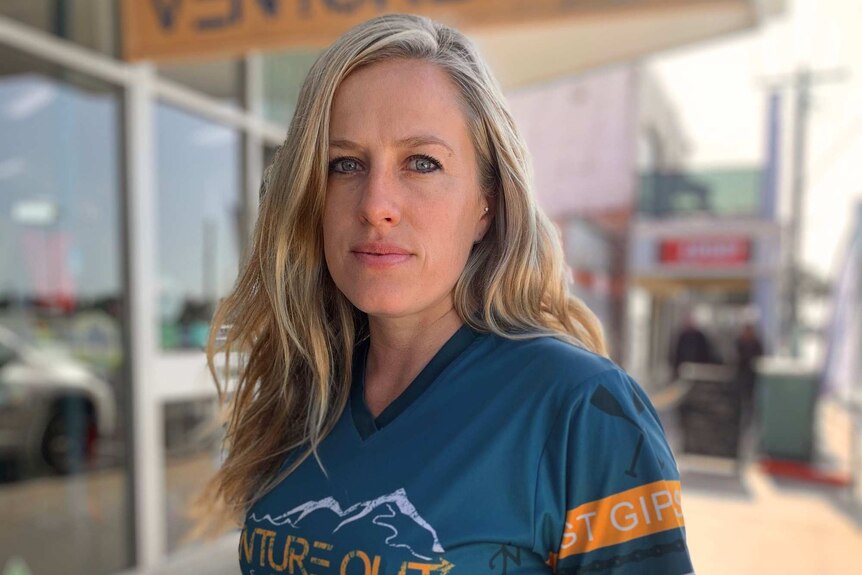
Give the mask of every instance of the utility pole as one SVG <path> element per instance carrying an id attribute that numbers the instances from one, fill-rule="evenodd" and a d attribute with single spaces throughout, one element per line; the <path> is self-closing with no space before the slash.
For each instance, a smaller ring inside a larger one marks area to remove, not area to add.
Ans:
<path id="1" fill-rule="evenodd" d="M 807 125 L 810 108 L 810 93 L 812 81 L 812 73 L 807 69 L 800 69 L 795 76 L 795 87 L 792 157 L 791 209 L 788 269 L 787 273 L 788 299 L 787 326 L 781 333 L 788 337 L 790 354 L 794 357 L 800 357 L 799 341 L 799 304 L 801 272 L 801 257 L 803 221 L 807 140 Z"/>
<path id="2" fill-rule="evenodd" d="M 804 201 L 806 181 L 806 168 L 808 129 L 808 122 L 811 106 L 811 92 L 815 85 L 843 80 L 845 76 L 844 72 L 839 70 L 813 71 L 807 68 L 801 68 L 789 77 L 780 78 L 767 82 L 772 91 L 790 88 L 794 93 L 792 153 L 791 205 L 787 258 L 784 276 L 786 298 L 782 307 L 780 336 L 781 340 L 781 348 L 787 351 L 794 357 L 800 357 L 800 336 L 801 328 L 799 320 L 800 286 L 803 276 L 801 267 L 802 259 L 802 238 L 804 219 Z"/>

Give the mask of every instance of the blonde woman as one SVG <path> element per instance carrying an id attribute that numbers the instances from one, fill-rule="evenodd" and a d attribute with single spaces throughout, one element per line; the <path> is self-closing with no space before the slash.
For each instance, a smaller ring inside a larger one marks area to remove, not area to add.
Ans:
<path id="1" fill-rule="evenodd" d="M 693 571 L 686 548 L 677 469 L 654 410 L 640 387 L 607 358 L 601 329 L 592 313 L 569 292 L 559 238 L 534 201 L 527 153 L 497 83 L 471 43 L 455 30 L 418 16 L 388 15 L 369 21 L 346 33 L 321 55 L 306 78 L 287 138 L 268 174 L 251 255 L 232 294 L 222 303 L 213 322 L 225 327 L 225 342 L 210 339 L 210 368 L 217 353 L 242 354 L 241 378 L 231 400 L 226 459 L 210 491 L 242 524 L 238 557 L 244 575 L 279 573 L 360 575 L 590 573 L 679 575 Z"/>

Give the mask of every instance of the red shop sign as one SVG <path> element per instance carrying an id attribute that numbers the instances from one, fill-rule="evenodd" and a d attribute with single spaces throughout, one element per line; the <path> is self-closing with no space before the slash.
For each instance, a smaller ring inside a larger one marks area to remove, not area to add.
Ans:
<path id="1" fill-rule="evenodd" d="M 706 237 L 702 238 L 695 238 L 663 240 L 660 245 L 660 260 L 661 264 L 680 265 L 711 266 L 735 266 L 749 263 L 751 256 L 751 250 L 750 239 L 735 237 Z"/>

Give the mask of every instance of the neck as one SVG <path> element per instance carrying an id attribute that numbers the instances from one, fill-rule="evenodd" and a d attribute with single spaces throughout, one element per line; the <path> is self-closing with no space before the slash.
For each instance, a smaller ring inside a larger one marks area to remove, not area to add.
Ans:
<path id="1" fill-rule="evenodd" d="M 365 400 L 374 416 L 378 415 L 388 404 L 404 391 L 440 349 L 463 324 L 452 306 L 444 312 L 428 319 L 369 317 L 370 343 L 365 380 Z"/>

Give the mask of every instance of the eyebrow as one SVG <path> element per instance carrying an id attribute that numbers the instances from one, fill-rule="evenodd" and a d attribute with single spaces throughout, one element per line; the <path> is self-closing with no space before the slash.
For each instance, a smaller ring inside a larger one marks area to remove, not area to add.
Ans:
<path id="1" fill-rule="evenodd" d="M 395 143 L 399 147 L 406 148 L 417 147 L 425 145 L 436 145 L 444 147 L 451 155 L 455 155 L 454 151 L 445 141 L 438 137 L 431 135 L 418 135 L 399 140 Z M 348 139 L 334 139 L 329 142 L 330 147 L 334 147 L 351 150 L 360 150 L 364 148 L 361 145 Z"/>

